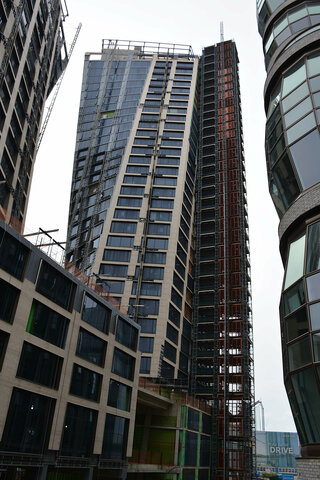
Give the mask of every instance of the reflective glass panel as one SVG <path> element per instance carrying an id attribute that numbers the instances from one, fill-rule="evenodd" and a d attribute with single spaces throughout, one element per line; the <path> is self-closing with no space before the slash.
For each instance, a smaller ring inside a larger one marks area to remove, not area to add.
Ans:
<path id="1" fill-rule="evenodd" d="M 317 333 L 312 336 L 313 340 L 314 358 L 314 359 L 316 362 L 320 361 L 320 333 Z"/>
<path id="2" fill-rule="evenodd" d="M 317 222 L 309 226 L 308 230 L 307 251 L 306 273 L 310 273 L 316 270 L 320 269 L 320 222 Z"/>
<path id="3" fill-rule="evenodd" d="M 312 130 L 316 125 L 315 117 L 313 112 L 310 113 L 310 114 L 305 117 L 297 123 L 292 127 L 287 130 L 287 135 L 288 143 L 290 144 L 310 130 Z"/>
<path id="4" fill-rule="evenodd" d="M 285 315 L 288 315 L 303 304 L 305 303 L 305 297 L 304 292 L 303 283 L 301 280 L 300 282 L 289 289 L 283 294 L 284 307 Z"/>
<path id="5" fill-rule="evenodd" d="M 120 410 L 130 411 L 131 399 L 131 394 L 132 388 L 128 386 L 113 379 L 110 379 L 109 387 L 108 400 L 108 405 L 112 407 L 122 409 Z"/>
<path id="6" fill-rule="evenodd" d="M 287 339 L 288 342 L 302 335 L 307 332 L 308 332 L 309 328 L 306 309 L 305 307 L 298 310 L 292 315 L 285 320 Z"/>
<path id="7" fill-rule="evenodd" d="M 128 431 L 129 420 L 115 415 L 107 414 L 106 418 L 104 434 L 102 450 L 101 454 L 102 458 L 115 459 L 123 459 L 126 455 L 126 451 Z"/>
<path id="8" fill-rule="evenodd" d="M 305 80 L 306 80 L 306 70 L 304 62 L 300 62 L 292 68 L 285 76 L 283 80 L 282 91 L 282 96 L 284 96 L 288 94 L 289 93 L 301 83 Z"/>
<path id="9" fill-rule="evenodd" d="M 290 126 L 292 124 L 297 121 L 297 120 L 308 112 L 312 110 L 312 103 L 310 97 L 307 97 L 306 99 L 301 102 L 284 116 L 284 119 L 286 127 Z"/>
<path id="10" fill-rule="evenodd" d="M 316 300 L 320 298 L 320 273 L 319 273 L 317 274 L 316 274 L 306 278 L 308 295 L 309 301 L 311 301 Z"/>
<path id="11" fill-rule="evenodd" d="M 320 137 L 317 129 L 316 129 L 290 147 L 290 151 L 292 155 L 302 186 L 305 189 L 320 181 L 320 164 L 319 160 L 320 142 Z M 307 151 L 309 155 L 305 155 Z"/>
<path id="12" fill-rule="evenodd" d="M 280 197 L 284 204 L 287 209 L 299 194 L 300 190 L 296 181 L 292 167 L 287 154 L 285 154 L 273 169 L 274 178 L 278 188 L 280 195 Z"/>
<path id="13" fill-rule="evenodd" d="M 289 254 L 288 259 L 286 270 L 284 289 L 288 288 L 291 285 L 303 275 L 304 254 L 305 242 L 305 234 L 290 244 Z"/>
<path id="14" fill-rule="evenodd" d="M 315 377 L 311 368 L 309 368 L 293 375 L 292 376 L 292 382 L 298 406 L 302 420 L 307 436 L 307 441 L 311 443 L 320 443 L 320 411 L 319 407 L 320 403 L 320 397 Z"/>
<path id="15" fill-rule="evenodd" d="M 312 330 L 316 330 L 320 329 L 320 302 L 316 303 L 309 305 L 309 311 L 310 315 L 311 327 Z"/>
<path id="16" fill-rule="evenodd" d="M 300 100 L 307 96 L 309 93 L 307 82 L 305 82 L 293 92 L 289 94 L 286 98 L 282 100 L 282 106 L 285 113 L 288 110 Z"/>
<path id="17" fill-rule="evenodd" d="M 317 54 L 310 55 L 307 60 L 308 72 L 308 74 L 310 77 L 315 75 L 320 74 L 320 57 L 319 53 L 315 53 Z"/>
<path id="18" fill-rule="evenodd" d="M 309 335 L 308 337 L 296 342 L 288 347 L 289 365 L 290 371 L 294 370 L 306 365 L 312 361 L 310 347 Z"/>

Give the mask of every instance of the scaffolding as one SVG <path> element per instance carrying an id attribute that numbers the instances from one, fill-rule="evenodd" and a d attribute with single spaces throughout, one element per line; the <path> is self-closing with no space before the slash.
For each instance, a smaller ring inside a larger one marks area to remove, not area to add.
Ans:
<path id="1" fill-rule="evenodd" d="M 251 480 L 253 468 L 253 373 L 250 292 L 250 271 L 244 164 L 238 72 L 237 67 L 238 60 L 235 44 L 229 41 L 205 49 L 201 60 L 200 81 L 200 92 L 201 114 L 199 160 L 198 164 L 196 220 L 197 242 L 196 304 L 195 313 L 193 372 L 192 392 L 198 396 L 211 400 L 213 409 L 212 422 L 212 478 L 219 480 Z"/>

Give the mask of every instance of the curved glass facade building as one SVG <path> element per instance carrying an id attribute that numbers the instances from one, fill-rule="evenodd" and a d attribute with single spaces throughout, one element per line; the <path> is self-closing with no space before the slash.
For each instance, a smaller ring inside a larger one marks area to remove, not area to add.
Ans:
<path id="1" fill-rule="evenodd" d="M 270 194 L 280 218 L 279 233 L 281 254 L 285 269 L 280 308 L 285 384 L 301 443 L 303 457 L 319 456 L 320 452 L 320 237 L 320 137 L 319 133 L 320 115 L 320 1 L 303 1 L 257 0 L 259 31 L 262 36 L 267 76 L 265 87 L 266 133 L 266 154 Z"/>

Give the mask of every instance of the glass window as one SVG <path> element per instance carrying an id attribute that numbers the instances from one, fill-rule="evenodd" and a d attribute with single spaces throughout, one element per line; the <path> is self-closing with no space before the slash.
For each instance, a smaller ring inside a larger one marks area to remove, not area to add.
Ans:
<path id="1" fill-rule="evenodd" d="M 159 311 L 159 300 L 155 300 L 144 298 L 140 298 L 139 302 L 139 306 L 136 306 L 136 298 L 130 298 L 129 302 L 130 306 L 128 314 L 135 314 L 134 308 L 138 308 L 138 314 L 139 316 L 154 315 L 154 316 L 158 315 Z"/>
<path id="2" fill-rule="evenodd" d="M 137 328 L 136 328 L 120 317 L 118 317 L 117 327 L 116 332 L 116 340 L 123 345 L 135 351 L 137 350 L 138 332 Z"/>
<path id="3" fill-rule="evenodd" d="M 109 235 L 107 239 L 107 246 L 127 247 L 133 247 L 134 243 L 134 237 L 132 236 L 123 236 Z"/>
<path id="4" fill-rule="evenodd" d="M 41 348 L 24 341 L 17 371 L 17 377 L 23 378 L 48 387 L 50 388 L 59 389 L 59 384 L 61 371 L 63 360 L 64 359 Z"/>
<path id="5" fill-rule="evenodd" d="M 320 181 L 319 158 L 318 153 L 320 149 L 320 139 L 318 130 L 316 129 L 294 144 L 290 146 L 290 151 L 303 188 L 305 189 Z M 306 157 L 306 150 L 308 154 Z"/>
<path id="6" fill-rule="evenodd" d="M 143 196 L 144 192 L 144 187 L 126 186 L 122 186 L 120 192 L 121 195 L 132 195 Z"/>
<path id="7" fill-rule="evenodd" d="M 61 447 L 61 454 L 65 456 L 84 457 L 89 457 L 92 452 L 94 442 L 96 427 L 98 412 L 95 410 L 69 403 L 68 402 L 66 412 Z"/>
<path id="8" fill-rule="evenodd" d="M 123 183 L 141 184 L 146 184 L 147 177 L 146 176 L 136 175 L 138 176 L 126 175 L 124 177 Z"/>
<path id="9" fill-rule="evenodd" d="M 1 300 L 0 305 L 0 319 L 6 322 L 11 323 L 13 322 L 15 311 L 19 296 L 20 291 L 2 279 L 0 279 L 0 296 Z"/>
<path id="10" fill-rule="evenodd" d="M 309 305 L 310 318 L 311 322 L 311 328 L 312 330 L 316 330 L 320 329 L 320 302 L 316 303 Z"/>
<path id="11" fill-rule="evenodd" d="M 167 323 L 167 330 L 166 334 L 167 338 L 177 345 L 178 343 L 178 338 L 179 334 L 178 330 L 177 330 L 169 323 Z"/>
<path id="12" fill-rule="evenodd" d="M 112 221 L 110 231 L 116 233 L 130 233 L 128 234 L 136 233 L 137 223 L 135 222 L 126 222 Z"/>
<path id="13" fill-rule="evenodd" d="M 304 258 L 305 240 L 305 235 L 302 235 L 301 237 L 291 243 L 289 249 L 289 253 L 285 277 L 284 289 L 288 288 L 291 285 L 303 275 Z"/>
<path id="14" fill-rule="evenodd" d="M 320 401 L 320 397 L 316 380 L 312 369 L 308 368 L 296 374 L 292 375 L 292 381 L 293 387 L 302 419 L 302 420 L 307 436 L 308 443 L 320 443 L 320 411 L 319 407 Z"/>
<path id="15" fill-rule="evenodd" d="M 139 346 L 139 351 L 145 353 L 153 353 L 154 338 L 152 337 L 140 337 Z"/>
<path id="16" fill-rule="evenodd" d="M 71 394 L 94 401 L 99 401 L 102 381 L 102 375 L 74 363 L 70 387 L 70 394 Z"/>
<path id="17" fill-rule="evenodd" d="M 131 380 L 133 380 L 134 375 L 135 363 L 135 358 L 122 351 L 115 347 L 114 351 L 112 367 L 112 373 L 119 375 L 124 378 Z"/>
<path id="18" fill-rule="evenodd" d="M 312 110 L 312 103 L 310 97 L 307 97 L 306 99 L 301 102 L 295 107 L 291 110 L 285 115 L 284 114 L 284 119 L 286 127 L 290 126 L 291 125 L 302 117 L 308 112 Z"/>
<path id="19" fill-rule="evenodd" d="M 318 362 L 320 361 L 320 333 L 317 333 L 312 336 L 313 340 L 314 358 L 315 361 Z"/>
<path id="20" fill-rule="evenodd" d="M 140 293 L 141 295 L 156 296 L 161 296 L 162 290 L 162 284 L 158 283 L 150 282 L 141 282 Z M 131 292 L 134 296 L 137 292 L 137 282 L 133 282 L 132 287 L 132 292 Z"/>
<path id="21" fill-rule="evenodd" d="M 140 210 L 128 209 L 115 209 L 114 216 L 114 218 L 129 219 L 138 219 L 139 217 Z"/>
<path id="22" fill-rule="evenodd" d="M 320 222 L 317 222 L 309 226 L 308 231 L 307 254 L 306 273 L 310 273 L 316 270 L 320 269 Z"/>
<path id="23" fill-rule="evenodd" d="M 147 233 L 153 235 L 153 234 L 158 235 L 170 236 L 170 224 L 150 223 L 152 224 L 148 224 L 148 229 Z"/>
<path id="24" fill-rule="evenodd" d="M 127 441 L 128 433 L 129 420 L 121 417 L 110 414 L 106 414 L 106 418 L 101 457 L 111 459 L 124 459 L 126 456 Z"/>
<path id="25" fill-rule="evenodd" d="M 273 173 L 280 195 L 280 197 L 284 204 L 287 209 L 299 194 L 300 192 L 291 164 L 286 153 L 273 169 Z"/>
<path id="26" fill-rule="evenodd" d="M 314 75 L 320 74 L 320 57 L 319 53 L 314 53 L 316 54 L 311 55 L 307 58 L 307 62 L 308 72 L 309 77 L 313 76 Z"/>
<path id="27" fill-rule="evenodd" d="M 108 308 L 102 305 L 89 296 L 85 295 L 83 307 L 82 312 L 82 319 L 97 329 L 105 333 L 108 333 L 110 320 L 111 312 Z"/>
<path id="28" fill-rule="evenodd" d="M 320 273 L 313 275 L 306 278 L 308 295 L 309 301 L 311 301 L 316 300 L 320 298 Z"/>
<path id="29" fill-rule="evenodd" d="M 48 342 L 64 349 L 69 326 L 69 320 L 55 311 L 35 300 L 33 301 L 30 312 L 26 331 Z"/>
<path id="30" fill-rule="evenodd" d="M 303 308 L 298 310 L 292 315 L 286 319 L 285 326 L 286 324 L 287 341 L 291 341 L 307 332 L 309 329 L 307 315 L 305 306 Z"/>
<path id="31" fill-rule="evenodd" d="M 0 330 L 0 371 L 1 371 L 7 347 L 8 342 L 10 337 L 9 333 Z"/>
<path id="32" fill-rule="evenodd" d="M 153 187 L 152 192 L 152 196 L 155 197 L 175 197 L 175 189 L 173 188 L 154 187 Z"/>
<path id="33" fill-rule="evenodd" d="M 18 452 L 34 454 L 42 454 L 46 452 L 52 426 L 52 421 L 56 400 L 52 398 L 27 391 L 22 390 L 14 387 L 13 389 L 2 438 L 1 447 L 2 450 L 12 452 Z"/>
<path id="34" fill-rule="evenodd" d="M 186 431 L 186 441 L 185 446 L 186 444 L 185 455 L 185 465 L 190 466 L 197 465 L 197 455 L 198 447 L 197 449 L 198 439 L 198 435 L 195 433 L 193 433 Z M 191 478 L 188 475 L 187 479 Z"/>
<path id="35" fill-rule="evenodd" d="M 305 298 L 303 286 L 303 282 L 301 281 L 298 283 L 290 288 L 283 294 L 284 306 L 285 315 L 287 315 L 294 311 L 294 310 L 298 308 L 305 303 Z"/>
<path id="36" fill-rule="evenodd" d="M 284 96 L 288 94 L 289 93 L 301 83 L 305 80 L 306 80 L 306 70 L 305 66 L 304 61 L 300 61 L 300 62 L 290 69 L 284 77 L 283 81 L 282 90 L 282 96 Z"/>
<path id="37" fill-rule="evenodd" d="M 127 272 L 128 266 L 126 265 L 105 264 L 104 264 L 100 264 L 99 274 L 115 277 L 125 277 L 127 276 Z"/>
<path id="38" fill-rule="evenodd" d="M 305 117 L 297 123 L 292 127 L 290 127 L 287 131 L 287 136 L 288 142 L 289 144 L 293 142 L 310 130 L 317 126 L 316 125 L 315 117 L 313 112 L 310 113 L 310 114 Z"/>
<path id="39" fill-rule="evenodd" d="M 161 264 L 165 264 L 166 262 L 166 253 L 160 252 L 147 252 L 145 253 L 144 262 L 146 263 Z"/>
<path id="40" fill-rule="evenodd" d="M 178 175 L 178 173 L 179 169 L 174 167 L 161 167 L 157 166 L 156 169 L 156 174 L 159 175 Z"/>
<path id="41" fill-rule="evenodd" d="M 306 365 L 312 361 L 311 357 L 310 344 L 309 336 L 292 344 L 288 346 L 289 365 L 290 371 L 297 369 Z"/>
<path id="42" fill-rule="evenodd" d="M 177 157 L 160 157 L 159 155 L 157 162 L 158 166 L 159 164 L 164 165 L 180 165 L 180 159 Z"/>
<path id="43" fill-rule="evenodd" d="M 171 304 L 170 303 L 169 310 L 169 318 L 179 329 L 180 325 L 180 312 Z"/>
<path id="44" fill-rule="evenodd" d="M 163 278 L 164 272 L 164 268 L 162 267 L 149 267 L 145 266 L 144 268 L 143 266 L 143 273 L 142 278 L 145 280 L 162 280 Z"/>
<path id="45" fill-rule="evenodd" d="M 150 373 L 151 363 L 151 357 L 143 357 L 142 355 L 140 365 L 140 373 L 143 374 L 148 374 Z"/>
<path id="46" fill-rule="evenodd" d="M 109 261 L 113 261 L 130 262 L 131 255 L 131 251 L 129 250 L 118 250 L 106 249 L 104 250 L 103 259 L 104 261 L 109 260 Z"/>
<path id="47" fill-rule="evenodd" d="M 149 168 L 148 166 L 128 165 L 126 169 L 126 173 L 135 173 L 148 174 L 149 170 Z"/>
<path id="48" fill-rule="evenodd" d="M 29 249 L 9 234 L 0 228 L 0 267 L 11 275 L 13 275 L 15 278 L 22 279 L 24 272 L 28 256 Z"/>
<path id="49" fill-rule="evenodd" d="M 113 379 L 110 379 L 109 387 L 108 400 L 108 405 L 112 407 L 126 411 L 130 411 L 131 402 L 131 398 L 132 388 L 128 386 Z"/>
<path id="50" fill-rule="evenodd" d="M 36 290 L 55 303 L 66 309 L 70 311 L 72 310 L 73 296 L 75 288 L 75 284 L 71 280 L 61 273 L 55 268 L 44 261 L 42 261 L 39 276 L 37 282 Z"/>
<path id="51" fill-rule="evenodd" d="M 171 221 L 172 219 L 172 212 L 162 211 L 150 211 L 150 220 L 155 221 Z"/>
<path id="52" fill-rule="evenodd" d="M 148 237 L 147 240 L 147 248 L 154 249 L 167 250 L 168 248 L 168 239 L 165 239 Z"/>
<path id="53" fill-rule="evenodd" d="M 154 182 L 153 180 L 154 185 L 158 185 L 173 186 L 177 185 L 177 178 L 173 177 L 154 177 Z"/>
<path id="54" fill-rule="evenodd" d="M 140 325 L 141 329 L 141 333 L 156 333 L 156 330 L 157 320 L 152 318 L 144 318 L 138 317 L 137 322 Z"/>
<path id="55" fill-rule="evenodd" d="M 291 93 L 285 98 L 282 101 L 282 105 L 284 112 L 288 111 L 290 108 L 294 106 L 297 102 L 301 100 L 308 95 L 309 95 L 309 91 L 308 87 L 307 82 L 304 82 L 303 84 Z"/>
<path id="56" fill-rule="evenodd" d="M 125 206 L 136 207 L 140 207 L 142 204 L 142 200 L 141 198 L 127 197 L 119 197 L 117 203 L 118 206 Z"/>
<path id="57" fill-rule="evenodd" d="M 108 293 L 112 293 L 112 294 L 116 293 L 118 294 L 122 294 L 124 291 L 125 282 L 123 281 L 113 280 L 107 279 L 109 280 L 103 280 L 100 282 L 99 282 L 102 286 L 103 290 L 107 292 Z"/>
<path id="58" fill-rule="evenodd" d="M 176 348 L 166 341 L 165 340 L 164 349 L 164 357 L 165 357 L 175 363 L 176 361 Z"/>
<path id="59" fill-rule="evenodd" d="M 152 199 L 151 202 L 151 208 L 160 208 L 169 209 L 173 209 L 174 205 L 174 200 L 158 199 Z"/>
<path id="60" fill-rule="evenodd" d="M 84 329 L 80 327 L 77 345 L 76 354 L 80 357 L 93 363 L 103 367 L 104 365 L 107 343 L 91 333 Z"/>

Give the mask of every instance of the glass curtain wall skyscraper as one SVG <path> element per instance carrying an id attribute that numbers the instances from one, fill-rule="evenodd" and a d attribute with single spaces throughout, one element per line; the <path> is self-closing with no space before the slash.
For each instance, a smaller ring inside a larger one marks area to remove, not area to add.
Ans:
<path id="1" fill-rule="evenodd" d="M 43 0 L 21 0 L 23 1 L 0 2 L 0 43 L 0 129 L 1 133 L 0 146 L 0 217 L 21 230 L 24 225 L 38 138 L 45 101 L 50 93 L 66 65 L 68 59 L 62 25 L 65 15 L 60 0 L 49 1 Z"/>
<path id="2" fill-rule="evenodd" d="M 86 54 L 84 68 L 69 216 L 67 260 L 102 284 L 105 290 L 121 304 L 141 327 L 140 347 L 141 356 L 140 375 L 163 379 L 172 386 L 189 389 L 194 395 L 207 398 L 215 406 L 214 423 L 215 446 L 212 460 L 214 478 L 250 479 L 252 469 L 252 380 L 250 281 L 244 162 L 242 143 L 241 114 L 236 47 L 232 41 L 206 48 L 201 57 L 194 56 L 190 46 L 104 40 L 100 54 Z"/>
<path id="3" fill-rule="evenodd" d="M 320 371 L 319 274 L 320 208 L 319 203 L 320 173 L 319 162 L 320 140 L 319 132 L 320 120 L 320 1 L 283 1 L 259 0 L 258 11 L 259 30 L 263 40 L 267 78 L 265 86 L 265 108 L 267 116 L 266 133 L 266 153 L 270 193 L 280 218 L 279 233 L 281 254 L 285 270 L 280 307 L 283 355 L 284 381 L 302 447 L 302 457 L 320 457 Z"/>

